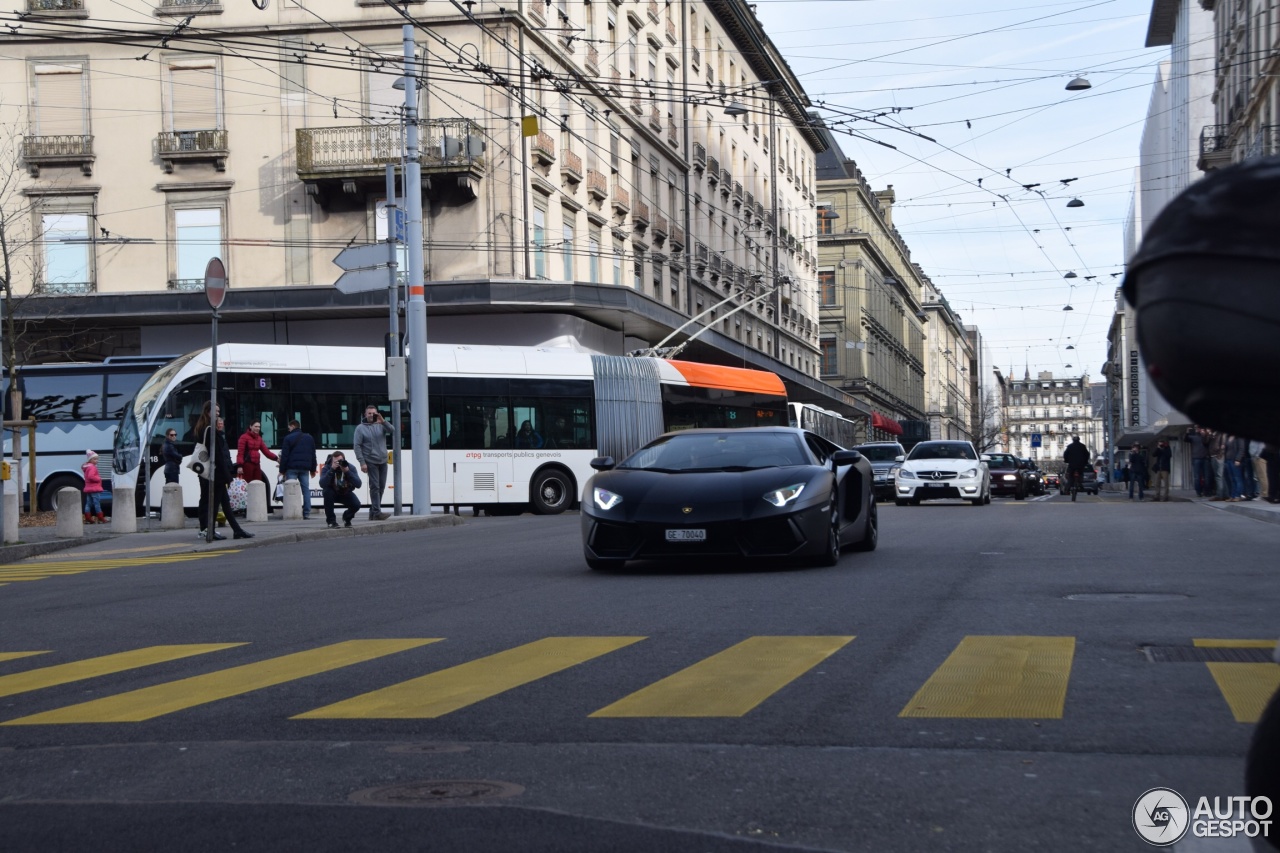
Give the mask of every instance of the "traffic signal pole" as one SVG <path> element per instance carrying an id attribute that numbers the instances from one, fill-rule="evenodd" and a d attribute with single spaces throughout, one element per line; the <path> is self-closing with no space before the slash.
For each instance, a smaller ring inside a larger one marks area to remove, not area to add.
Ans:
<path id="1" fill-rule="evenodd" d="M 428 340 L 424 280 L 422 197 L 419 151 L 418 104 L 418 76 L 413 25 L 407 22 L 402 28 L 404 57 L 406 148 L 404 195 L 407 221 L 408 301 L 406 308 L 406 320 L 409 348 L 410 433 L 412 453 L 413 515 L 429 515 L 431 506 L 430 449 L 427 367 Z"/>

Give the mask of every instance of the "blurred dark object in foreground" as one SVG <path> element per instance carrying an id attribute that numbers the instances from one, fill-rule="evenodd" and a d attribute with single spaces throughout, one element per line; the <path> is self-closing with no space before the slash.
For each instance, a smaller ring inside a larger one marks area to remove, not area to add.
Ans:
<path id="1" fill-rule="evenodd" d="M 1280 444 L 1280 156 L 1251 160 L 1207 175 L 1170 202 L 1153 222 L 1128 268 L 1123 287 L 1126 300 L 1137 309 L 1137 338 L 1152 380 L 1166 400 L 1196 423 L 1258 440 Z"/>

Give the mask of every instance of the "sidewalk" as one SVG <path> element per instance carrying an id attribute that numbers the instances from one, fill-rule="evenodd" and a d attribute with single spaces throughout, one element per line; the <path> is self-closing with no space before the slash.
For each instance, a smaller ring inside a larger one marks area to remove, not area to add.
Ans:
<path id="1" fill-rule="evenodd" d="M 1251 501 L 1237 502 L 1214 501 L 1196 496 L 1192 489 L 1170 489 L 1170 502 L 1192 502 L 1204 505 L 1212 509 L 1241 515 L 1263 521 L 1280 524 L 1280 504 L 1271 504 L 1259 498 Z M 1127 495 L 1127 485 L 1122 483 L 1115 483 L 1102 485 L 1102 492 L 1118 499 Z M 1146 493 L 1148 502 L 1153 490 L 1147 489 Z"/>
<path id="2" fill-rule="evenodd" d="M 187 526 L 180 530 L 161 530 L 158 519 L 151 519 L 149 531 L 146 519 L 138 518 L 138 532 L 130 534 L 111 533 L 110 524 L 84 526 L 85 537 L 72 540 L 55 536 L 55 527 L 19 527 L 20 543 L 0 546 L 0 564 L 5 564 L 56 551 L 66 551 L 70 557 L 89 558 L 100 555 L 139 552 L 151 555 L 231 549 L 242 549 L 294 542 L 391 533 L 462 524 L 463 518 L 437 510 L 428 516 L 403 515 L 383 521 L 369 521 L 363 513 L 353 520 L 352 528 L 328 529 L 322 513 L 316 512 L 310 520 L 284 521 L 279 511 L 260 524 L 240 521 L 245 530 L 255 535 L 252 539 L 233 539 L 230 527 L 218 529 L 227 539 L 208 543 L 199 537 L 196 519 L 186 519 Z"/>

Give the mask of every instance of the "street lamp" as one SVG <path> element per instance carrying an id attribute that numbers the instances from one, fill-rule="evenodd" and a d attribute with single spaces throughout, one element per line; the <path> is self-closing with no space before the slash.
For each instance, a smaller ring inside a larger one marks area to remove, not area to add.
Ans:
<path id="1" fill-rule="evenodd" d="M 1092 87 L 1090 82 L 1082 76 L 1078 76 L 1067 83 L 1065 87 L 1066 91 L 1081 91 L 1090 89 Z"/>
<path id="2" fill-rule="evenodd" d="M 1085 206 L 1085 204 L 1082 200 L 1077 197 L 1074 197 L 1065 205 L 1069 208 L 1077 208 Z"/>

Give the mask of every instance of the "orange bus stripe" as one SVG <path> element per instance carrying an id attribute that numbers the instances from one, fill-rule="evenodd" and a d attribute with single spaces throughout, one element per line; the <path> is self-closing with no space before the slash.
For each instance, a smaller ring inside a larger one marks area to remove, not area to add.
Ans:
<path id="1" fill-rule="evenodd" d="M 721 389 L 777 395 L 785 397 L 785 387 L 781 379 L 771 372 L 698 363 L 668 360 L 691 386 L 717 388 Z"/>

